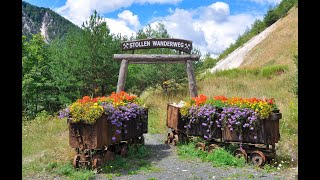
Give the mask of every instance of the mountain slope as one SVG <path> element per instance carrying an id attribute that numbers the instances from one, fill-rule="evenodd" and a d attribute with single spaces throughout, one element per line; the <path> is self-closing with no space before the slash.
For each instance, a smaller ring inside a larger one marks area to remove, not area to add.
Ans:
<path id="1" fill-rule="evenodd" d="M 265 67 L 265 66 L 277 64 L 295 66 L 292 62 L 292 56 L 298 53 L 298 8 L 292 8 L 288 13 L 288 15 L 282 19 L 280 19 L 274 31 L 268 35 L 265 39 L 246 54 L 240 68 L 253 67 Z"/>
<path id="2" fill-rule="evenodd" d="M 219 61 L 210 71 L 212 73 L 217 71 L 222 70 L 230 69 L 245 66 L 262 66 L 264 61 L 271 61 L 274 63 L 267 54 L 277 55 L 281 52 L 270 52 L 270 49 L 279 50 L 286 50 L 286 48 L 280 47 L 279 44 L 281 44 L 292 48 L 297 47 L 297 29 L 298 23 L 297 12 L 297 8 L 292 8 L 289 12 L 287 16 L 279 20 L 275 23 L 254 37 L 249 41 L 242 46 L 238 48 L 230 54 L 225 58 Z M 261 56 L 262 52 L 266 56 Z M 272 43 L 269 41 L 273 41 Z M 284 28 L 289 27 L 291 28 Z"/>
<path id="3" fill-rule="evenodd" d="M 46 43 L 47 42 L 51 42 L 50 41 L 57 37 L 60 38 L 71 29 L 75 29 L 80 30 L 80 28 L 69 21 L 55 12 L 48 8 L 44 8 L 35 6 L 23 1 L 22 2 L 22 34 L 30 38 L 32 34 L 36 34 L 40 32 L 45 38 Z"/>

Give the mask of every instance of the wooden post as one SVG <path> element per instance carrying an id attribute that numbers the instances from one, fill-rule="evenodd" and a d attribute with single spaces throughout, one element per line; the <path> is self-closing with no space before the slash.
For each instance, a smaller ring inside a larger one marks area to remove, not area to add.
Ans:
<path id="1" fill-rule="evenodd" d="M 117 87 L 117 91 L 116 91 L 117 93 L 121 91 L 124 91 L 125 89 L 125 85 L 127 74 L 129 61 L 125 59 L 124 58 L 121 62 L 121 64 L 119 74 Z"/>
<path id="2" fill-rule="evenodd" d="M 196 83 L 193 67 L 192 62 L 191 60 L 187 60 L 186 62 L 187 70 L 189 85 L 190 96 L 193 98 L 193 97 L 197 97 L 198 96 Z"/>

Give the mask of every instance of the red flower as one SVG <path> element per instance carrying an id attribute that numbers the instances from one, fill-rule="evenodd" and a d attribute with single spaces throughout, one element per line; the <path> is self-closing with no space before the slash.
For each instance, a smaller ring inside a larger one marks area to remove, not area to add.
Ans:
<path id="1" fill-rule="evenodd" d="M 206 102 L 207 98 L 205 95 L 201 94 L 197 97 L 191 99 L 195 101 L 197 106 L 204 104 Z"/>
<path id="2" fill-rule="evenodd" d="M 214 100 L 219 100 L 223 102 L 227 101 L 228 99 L 224 96 L 214 96 L 214 98 L 213 96 Z"/>

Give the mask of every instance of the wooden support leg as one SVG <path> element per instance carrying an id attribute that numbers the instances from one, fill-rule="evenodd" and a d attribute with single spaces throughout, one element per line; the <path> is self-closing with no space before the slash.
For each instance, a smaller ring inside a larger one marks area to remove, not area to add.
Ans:
<path id="1" fill-rule="evenodd" d="M 125 59 L 123 59 L 121 63 L 119 74 L 117 87 L 117 91 L 116 91 L 117 93 L 121 91 L 124 91 L 125 89 L 125 85 L 127 74 L 129 61 Z"/>
<path id="2" fill-rule="evenodd" d="M 197 97 L 198 95 L 197 91 L 197 87 L 194 73 L 192 62 L 191 60 L 187 60 L 186 64 L 187 68 L 187 72 L 188 76 L 189 86 L 190 95 L 193 99 L 193 97 Z"/>

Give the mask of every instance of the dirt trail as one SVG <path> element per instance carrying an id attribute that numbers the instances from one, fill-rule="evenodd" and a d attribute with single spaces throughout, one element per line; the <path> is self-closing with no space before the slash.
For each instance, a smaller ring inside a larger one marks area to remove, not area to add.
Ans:
<path id="1" fill-rule="evenodd" d="M 235 68 L 239 67 L 243 61 L 246 54 L 272 32 L 275 28 L 281 21 L 281 19 L 275 23 L 267 28 L 259 34 L 254 37 L 243 45 L 235 50 L 225 58 L 219 61 L 216 65 L 216 66 L 209 70 L 212 74 L 213 73 L 217 71 Z"/>
<path id="2" fill-rule="evenodd" d="M 177 155 L 176 147 L 170 145 L 166 145 L 162 142 L 164 142 L 165 136 L 161 134 L 145 134 L 145 143 L 152 151 L 152 157 L 146 161 L 151 161 L 152 166 L 160 170 L 156 172 L 142 172 L 138 174 L 132 175 L 125 175 L 118 177 L 114 177 L 113 179 L 121 180 L 125 180 L 129 179 L 134 180 L 147 180 L 152 178 L 160 180 L 163 179 L 174 179 L 178 180 L 199 179 L 260 179 L 264 180 L 279 179 L 288 179 L 282 177 L 277 173 L 267 173 L 261 169 L 253 167 L 237 168 L 221 168 L 213 167 L 211 163 L 203 162 L 195 160 L 180 160 Z M 107 179 L 104 174 L 98 174 L 96 179 L 101 180 Z M 294 179 L 293 177 L 290 179 Z"/>

